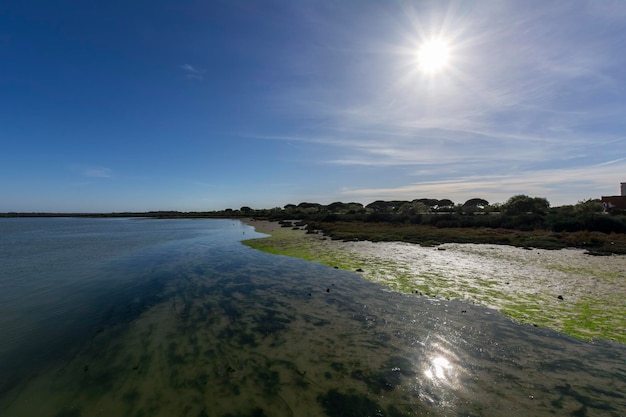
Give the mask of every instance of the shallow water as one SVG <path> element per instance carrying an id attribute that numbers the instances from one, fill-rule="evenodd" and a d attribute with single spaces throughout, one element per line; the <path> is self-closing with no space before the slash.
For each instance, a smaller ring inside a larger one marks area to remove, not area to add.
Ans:
<path id="1" fill-rule="evenodd" d="M 165 221 L 48 219 L 0 220 L 1 244 L 0 306 L 0 416 L 416 416 L 554 416 L 626 416 L 626 347 L 618 344 L 581 342 L 544 329 L 519 325 L 490 310 L 464 303 L 396 293 L 353 274 L 291 258 L 268 255 L 242 246 L 238 240 L 256 235 L 251 228 L 238 222 L 215 220 L 171 220 Z M 22 241 L 22 249 L 8 243 Z"/>

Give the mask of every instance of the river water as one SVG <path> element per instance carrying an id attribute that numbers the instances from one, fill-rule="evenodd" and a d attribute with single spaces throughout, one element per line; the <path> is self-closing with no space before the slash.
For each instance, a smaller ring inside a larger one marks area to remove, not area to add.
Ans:
<path id="1" fill-rule="evenodd" d="M 519 325 L 491 310 L 458 301 L 447 301 L 396 292 L 362 279 L 359 275 L 304 261 L 255 251 L 241 244 L 240 240 L 260 236 L 249 226 L 230 220 L 52 219 L 0 219 L 0 415 L 20 417 L 153 416 L 258 416 L 626 416 L 626 346 L 607 342 L 582 342 L 545 329 Z"/>

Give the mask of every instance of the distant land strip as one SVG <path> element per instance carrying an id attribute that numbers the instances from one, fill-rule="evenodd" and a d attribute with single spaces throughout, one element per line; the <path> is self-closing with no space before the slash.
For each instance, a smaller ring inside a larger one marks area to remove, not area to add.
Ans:
<path id="1" fill-rule="evenodd" d="M 199 212 L 161 211 L 104 213 L 1 213 L 0 217 L 75 217 L 98 218 L 128 217 L 145 218 L 251 218 L 275 221 L 298 221 L 299 226 L 305 226 L 311 231 L 319 230 L 332 239 L 341 240 L 360 240 L 415 243 L 427 246 L 434 246 L 446 243 L 478 243 L 507 245 L 526 248 L 559 249 L 571 247 L 584 249 L 591 255 L 626 254 L 626 213 L 618 210 L 607 211 L 599 199 L 582 201 L 574 205 L 551 207 L 545 198 L 516 195 L 503 204 L 490 204 L 486 200 L 478 198 L 471 199 L 462 204 L 454 204 L 451 200 L 421 199 L 410 201 L 376 201 L 367 205 L 337 202 L 327 205 L 312 203 L 289 204 L 269 209 L 242 208 Z"/>

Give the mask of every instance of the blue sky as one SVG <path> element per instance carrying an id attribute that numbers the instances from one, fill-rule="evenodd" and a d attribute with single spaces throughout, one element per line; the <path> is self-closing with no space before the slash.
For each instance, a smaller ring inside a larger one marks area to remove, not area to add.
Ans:
<path id="1" fill-rule="evenodd" d="M 75 211 L 214 210 L 247 206 L 265 208 L 306 201 L 323 203 L 356 201 L 366 204 L 378 199 L 449 198 L 458 203 L 476 197 L 502 203 L 516 193 L 547 198 L 553 206 L 619 193 L 619 183 L 626 179 L 626 8 L 621 0 L 585 1 L 272 1 L 71 1 L 20 1 L 0 3 L 0 211 Z M 416 58 L 422 42 L 438 37 L 449 45 L 449 65 L 435 73 L 422 72 Z"/>

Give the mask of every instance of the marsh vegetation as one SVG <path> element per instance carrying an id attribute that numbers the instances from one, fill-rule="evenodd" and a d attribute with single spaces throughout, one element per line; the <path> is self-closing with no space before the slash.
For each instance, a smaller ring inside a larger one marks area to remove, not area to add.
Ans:
<path id="1" fill-rule="evenodd" d="M 286 225 L 291 226 L 293 218 L 301 221 L 295 226 L 306 226 L 310 234 L 320 231 L 332 239 L 351 241 L 358 240 L 407 242 L 430 246 L 446 243 L 473 243 L 496 244 L 546 249 L 581 248 L 594 255 L 613 254 L 626 254 L 626 216 L 620 213 L 605 213 L 599 200 L 587 200 L 574 205 L 550 208 L 547 199 L 519 195 L 511 197 L 505 204 L 489 205 L 487 200 L 476 198 L 455 206 L 451 200 L 422 199 L 410 201 L 377 201 L 365 206 L 355 203 L 334 203 L 326 206 L 313 203 L 304 203 L 267 210 L 254 210 L 248 207 L 227 212 L 232 216 L 246 216 L 277 221 L 287 221 Z"/>

